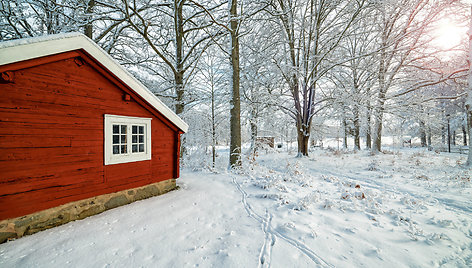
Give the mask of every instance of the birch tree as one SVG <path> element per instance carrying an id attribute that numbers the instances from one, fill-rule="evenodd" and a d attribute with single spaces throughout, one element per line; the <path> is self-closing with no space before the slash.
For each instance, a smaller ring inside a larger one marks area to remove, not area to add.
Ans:
<path id="1" fill-rule="evenodd" d="M 469 66 L 468 75 L 468 76 L 467 98 L 465 107 L 466 107 L 467 122 L 467 126 L 469 135 L 469 146 L 468 157 L 465 165 L 470 168 L 472 165 L 472 109 L 472 5 L 471 8 L 471 20 L 469 25 L 468 38 L 469 42 L 468 61 Z"/>

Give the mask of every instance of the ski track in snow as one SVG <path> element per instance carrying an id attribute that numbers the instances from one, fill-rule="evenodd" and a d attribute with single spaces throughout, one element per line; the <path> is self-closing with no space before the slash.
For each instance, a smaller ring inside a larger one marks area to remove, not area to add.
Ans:
<path id="1" fill-rule="evenodd" d="M 328 263 L 303 243 L 295 239 L 289 237 L 281 233 L 274 229 L 271 225 L 271 220 L 272 216 L 267 212 L 265 213 L 269 214 L 269 218 L 264 218 L 254 211 L 250 205 L 247 201 L 247 193 L 242 189 L 241 185 L 237 182 L 235 177 L 232 175 L 232 180 L 241 194 L 242 196 L 241 201 L 248 215 L 254 219 L 259 222 L 264 226 L 263 230 L 266 238 L 262 247 L 261 252 L 259 267 L 270 267 L 270 261 L 265 266 L 265 264 L 270 258 L 271 247 L 275 244 L 275 235 L 288 243 L 300 251 L 309 258 L 316 264 L 322 267 L 335 267 Z M 269 248 L 266 246 L 270 245 Z"/>

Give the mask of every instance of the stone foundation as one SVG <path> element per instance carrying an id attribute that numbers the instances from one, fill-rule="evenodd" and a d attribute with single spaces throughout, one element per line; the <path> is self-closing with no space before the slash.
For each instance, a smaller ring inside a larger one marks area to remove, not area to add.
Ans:
<path id="1" fill-rule="evenodd" d="M 129 189 L 114 193 L 102 195 L 82 200 L 69 203 L 59 206 L 16 218 L 8 219 L 0 221 L 0 244 L 8 240 L 21 237 L 64 224 L 68 222 L 85 218 L 102 212 L 120 206 L 139 200 L 163 194 L 176 188 L 176 179 L 167 180 L 132 189 Z"/>

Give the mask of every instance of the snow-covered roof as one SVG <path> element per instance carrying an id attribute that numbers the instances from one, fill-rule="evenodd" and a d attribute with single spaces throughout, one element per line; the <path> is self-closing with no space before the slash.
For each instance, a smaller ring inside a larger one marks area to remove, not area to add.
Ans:
<path id="1" fill-rule="evenodd" d="M 94 42 L 84 35 L 80 33 L 65 33 L 59 34 L 0 42 L 0 65 L 4 65 L 21 61 L 82 49 L 95 59 L 134 91 L 153 107 L 167 118 L 181 130 L 185 133 L 188 129 L 188 125 L 140 82 Z"/>

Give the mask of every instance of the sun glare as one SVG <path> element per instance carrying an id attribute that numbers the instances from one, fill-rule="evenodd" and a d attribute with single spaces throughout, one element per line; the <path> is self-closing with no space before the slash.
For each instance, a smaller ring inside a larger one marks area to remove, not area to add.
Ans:
<path id="1" fill-rule="evenodd" d="M 462 40 L 466 38 L 467 33 L 467 29 L 465 27 L 456 25 L 448 20 L 443 20 L 439 25 L 437 29 L 436 36 L 434 43 L 440 48 L 445 50 L 449 50 L 454 48 L 460 44 Z"/>

